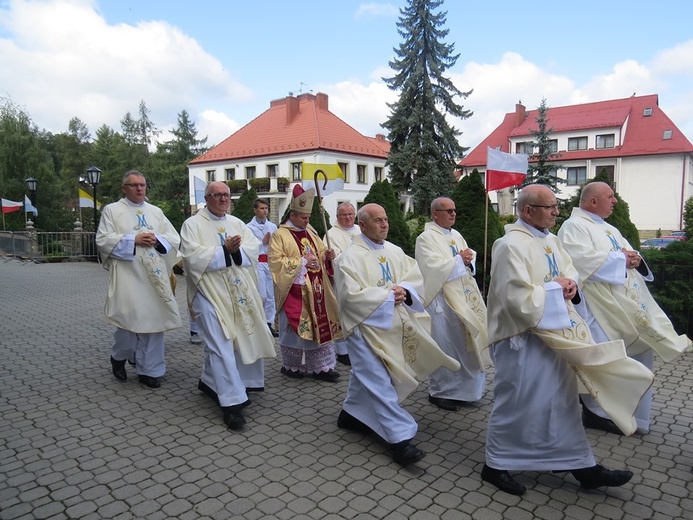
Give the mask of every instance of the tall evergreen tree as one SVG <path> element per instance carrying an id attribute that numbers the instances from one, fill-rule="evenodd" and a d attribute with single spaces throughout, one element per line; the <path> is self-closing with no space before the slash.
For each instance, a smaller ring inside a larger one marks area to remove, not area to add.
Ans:
<path id="1" fill-rule="evenodd" d="M 374 182 L 364 200 L 364 204 L 373 203 L 380 204 L 385 210 L 388 217 L 389 225 L 389 231 L 387 240 L 399 246 L 409 255 L 413 255 L 413 245 L 409 229 L 404 218 L 400 203 L 392 186 L 387 180 Z"/>
<path id="2" fill-rule="evenodd" d="M 438 196 L 450 194 L 455 184 L 453 172 L 457 162 L 467 149 L 459 144 L 457 137 L 462 133 L 447 123 L 445 116 L 450 115 L 464 120 L 473 114 L 457 103 L 455 98 L 466 99 L 471 92 L 461 92 L 444 73 L 457 62 L 459 54 L 454 54 L 454 44 L 445 44 L 444 40 L 449 31 L 443 28 L 446 22 L 447 11 L 433 12 L 442 4 L 443 0 L 408 0 L 407 6 L 400 10 L 400 18 L 397 23 L 398 31 L 405 41 L 395 51 L 397 57 L 389 63 L 395 74 L 392 78 L 382 78 L 391 90 L 400 91 L 399 100 L 389 106 L 392 112 L 383 126 L 388 130 L 391 147 L 388 159 L 389 175 L 395 190 L 411 191 L 414 198 L 414 211 L 418 214 L 427 214 L 432 199 Z"/>
<path id="3" fill-rule="evenodd" d="M 471 249 L 477 251 L 476 270 L 476 278 L 481 288 L 484 277 L 484 271 L 489 274 L 491 258 L 490 251 L 494 241 L 504 235 L 504 231 L 498 215 L 491 205 L 486 192 L 482 178 L 477 169 L 474 169 L 471 174 L 462 178 L 451 196 L 457 209 L 456 220 L 454 226 L 463 236 Z M 485 242 L 486 214 L 488 218 L 487 240 Z M 484 262 L 485 243 L 486 245 L 486 258 Z"/>
<path id="4" fill-rule="evenodd" d="M 254 216 L 253 206 L 254 202 L 258 197 L 256 191 L 252 188 L 251 188 L 244 191 L 236 202 L 233 210 L 231 214 L 246 223 L 250 221 Z"/>
<path id="5" fill-rule="evenodd" d="M 540 184 L 548 186 L 555 193 L 559 191 L 558 184 L 566 181 L 558 177 L 555 172 L 563 166 L 554 162 L 563 155 L 557 153 L 550 137 L 554 128 L 547 128 L 549 123 L 548 114 L 548 106 L 543 98 L 538 109 L 538 114 L 535 120 L 537 124 L 537 130 L 532 129 L 531 132 L 534 137 L 534 144 L 537 148 L 537 152 L 531 155 L 530 159 L 534 161 L 529 163 L 527 175 L 522 186 L 533 184 Z"/>

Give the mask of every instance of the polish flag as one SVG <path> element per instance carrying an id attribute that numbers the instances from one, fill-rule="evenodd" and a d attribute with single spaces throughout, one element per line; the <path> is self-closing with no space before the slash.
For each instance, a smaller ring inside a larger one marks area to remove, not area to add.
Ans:
<path id="1" fill-rule="evenodd" d="M 487 147 L 487 156 L 486 189 L 487 192 L 499 190 L 504 188 L 521 184 L 525 179 L 528 167 L 528 155 L 524 154 L 511 154 Z"/>
<path id="2" fill-rule="evenodd" d="M 18 211 L 23 207 L 23 203 L 11 201 L 3 198 L 0 200 L 0 204 L 2 208 L 2 213 L 9 213 L 13 212 Z"/>

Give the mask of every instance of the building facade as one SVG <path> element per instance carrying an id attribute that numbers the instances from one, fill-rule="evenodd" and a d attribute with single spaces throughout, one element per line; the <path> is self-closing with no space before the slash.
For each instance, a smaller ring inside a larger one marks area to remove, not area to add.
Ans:
<path id="1" fill-rule="evenodd" d="M 550 137 L 553 150 L 561 155 L 554 161 L 563 167 L 555 172 L 566 183 L 560 183 L 558 197 L 564 199 L 574 196 L 579 187 L 602 171 L 606 172 L 621 197 L 629 206 L 631 219 L 643 236 L 649 236 L 661 230 L 665 234 L 670 231 L 681 229 L 683 225 L 683 208 L 686 200 L 693 195 L 693 145 L 659 107 L 657 94 L 553 108 L 547 110 L 547 127 L 551 129 Z M 530 156 L 537 151 L 534 145 L 532 130 L 537 130 L 538 110 L 528 111 L 520 102 L 514 112 L 506 114 L 503 122 L 458 164 L 463 176 L 476 169 L 485 175 L 487 147 L 495 148 L 508 153 L 526 153 Z M 513 202 L 516 194 L 511 190 L 501 190 L 494 196 L 501 214 L 510 214 L 514 212 Z"/>

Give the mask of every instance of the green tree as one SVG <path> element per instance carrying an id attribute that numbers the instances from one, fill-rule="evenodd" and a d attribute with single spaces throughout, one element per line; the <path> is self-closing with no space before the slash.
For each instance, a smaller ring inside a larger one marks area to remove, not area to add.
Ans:
<path id="1" fill-rule="evenodd" d="M 409 229 L 406 222 L 398 199 L 392 186 L 387 180 L 374 182 L 364 200 L 364 204 L 373 203 L 380 204 L 385 210 L 388 217 L 389 225 L 389 231 L 387 240 L 399 246 L 409 255 L 413 255 L 413 244 Z"/>
<path id="2" fill-rule="evenodd" d="M 534 137 L 534 144 L 539 150 L 529 158 L 535 161 L 529 163 L 527 175 L 522 185 L 525 186 L 531 184 L 540 184 L 548 186 L 555 193 L 559 191 L 558 184 L 566 182 L 565 179 L 559 178 L 556 174 L 557 170 L 563 166 L 554 162 L 563 155 L 554 151 L 553 141 L 550 137 L 554 128 L 547 128 L 549 120 L 547 116 L 548 112 L 548 106 L 543 98 L 538 109 L 538 114 L 535 120 L 537 124 L 537 130 L 532 129 L 531 132 Z"/>
<path id="3" fill-rule="evenodd" d="M 693 196 L 686 201 L 684 206 L 684 210 L 683 219 L 684 227 L 683 229 L 686 233 L 686 241 L 693 241 Z"/>
<path id="4" fill-rule="evenodd" d="M 254 202 L 258 197 L 254 189 L 250 188 L 242 193 L 235 205 L 232 214 L 241 220 L 245 223 L 249 222 L 254 216 L 253 206 Z"/>
<path id="5" fill-rule="evenodd" d="M 491 257 L 490 253 L 493 243 L 505 233 L 498 215 L 491 205 L 485 190 L 482 178 L 477 169 L 473 169 L 470 175 L 461 178 L 451 197 L 457 209 L 456 219 L 453 227 L 461 233 L 471 249 L 477 251 L 476 270 L 476 277 L 481 289 L 484 278 L 484 272 L 490 273 Z M 485 231 L 487 227 L 487 232 L 485 241 Z M 487 253 L 484 259 L 485 248 Z"/>
<path id="6" fill-rule="evenodd" d="M 411 191 L 414 198 L 414 211 L 418 214 L 426 214 L 432 200 L 438 196 L 451 194 L 455 180 L 453 174 L 456 164 L 467 149 L 461 146 L 457 139 L 461 132 L 447 123 L 446 115 L 464 119 L 469 118 L 473 113 L 456 102 L 456 98 L 466 99 L 471 92 L 461 92 L 444 73 L 457 62 L 459 54 L 454 54 L 454 44 L 443 43 L 449 31 L 445 27 L 447 12 L 433 12 L 442 4 L 442 0 L 408 0 L 407 6 L 400 10 L 400 17 L 397 23 L 398 31 L 404 40 L 395 51 L 397 57 L 388 64 L 396 75 L 383 79 L 391 90 L 400 91 L 400 97 L 394 104 L 388 104 L 391 114 L 383 126 L 388 131 L 391 145 L 388 161 L 389 175 L 395 189 L 399 191 Z"/>

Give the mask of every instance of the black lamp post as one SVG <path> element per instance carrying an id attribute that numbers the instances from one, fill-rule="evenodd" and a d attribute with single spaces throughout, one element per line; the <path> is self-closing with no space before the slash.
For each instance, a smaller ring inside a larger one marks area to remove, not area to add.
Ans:
<path id="1" fill-rule="evenodd" d="M 36 199 L 37 187 L 39 182 L 37 178 L 29 177 L 24 181 L 29 191 L 29 195 L 32 206 L 36 207 Z M 34 225 L 36 218 L 34 215 Z M 26 210 L 25 213 L 26 215 Z"/>
<path id="2" fill-rule="evenodd" d="M 86 170 L 87 178 L 87 182 L 92 186 L 93 190 L 93 200 L 94 222 L 94 230 L 96 233 L 98 226 L 97 203 L 96 194 L 97 190 L 97 186 L 100 181 L 101 170 L 95 166 L 91 166 Z"/>

